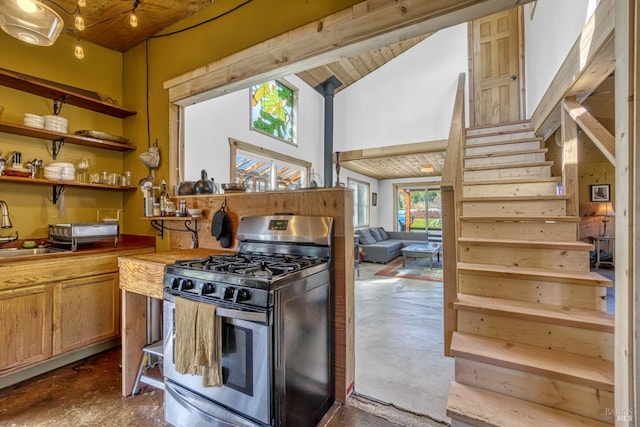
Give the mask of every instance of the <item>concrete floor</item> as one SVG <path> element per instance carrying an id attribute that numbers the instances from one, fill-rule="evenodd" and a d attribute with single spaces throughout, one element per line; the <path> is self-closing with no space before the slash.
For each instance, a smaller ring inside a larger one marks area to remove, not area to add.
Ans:
<path id="1" fill-rule="evenodd" d="M 125 398 L 121 397 L 120 349 L 117 348 L 66 366 L 0 390 L 0 426 L 152 426 L 165 426 L 163 409 L 164 397 L 162 391 L 150 388 L 138 396 Z"/>
<path id="2" fill-rule="evenodd" d="M 4 389 L 0 390 L 0 426 L 59 427 L 97 426 L 102 427 L 154 427 L 169 426 L 164 420 L 164 396 L 162 391 L 142 384 L 141 393 L 135 397 L 122 397 L 120 393 L 121 387 L 121 376 L 119 366 L 121 351 L 117 348 L 63 367 Z M 319 425 L 323 427 L 404 427 L 428 424 L 395 423 L 367 411 L 356 407 L 335 405 Z M 357 403 L 368 410 L 366 400 Z M 370 407 L 379 411 L 378 404 Z M 403 420 L 396 414 L 395 419 Z"/>
<path id="3" fill-rule="evenodd" d="M 426 415 L 433 420 L 449 423 L 450 419 L 446 415 L 446 403 L 449 387 L 454 375 L 454 359 L 443 356 L 443 292 L 442 283 L 380 276 L 375 276 L 376 272 L 383 268 L 383 264 L 363 263 L 356 281 L 355 295 L 356 370 L 355 393 L 390 404 L 405 411 Z"/>

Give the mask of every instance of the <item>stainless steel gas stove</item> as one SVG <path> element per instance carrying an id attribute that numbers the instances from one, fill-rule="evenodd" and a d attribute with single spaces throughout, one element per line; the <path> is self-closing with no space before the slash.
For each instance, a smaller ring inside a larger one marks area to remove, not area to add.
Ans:
<path id="1" fill-rule="evenodd" d="M 238 228 L 238 252 L 233 255 L 212 255 L 206 258 L 181 260 L 165 268 L 164 343 L 165 401 L 166 421 L 177 426 L 315 426 L 331 404 L 330 281 L 332 226 L 332 218 L 286 215 L 242 218 Z M 203 387 L 201 377 L 176 372 L 174 362 L 175 325 L 174 318 L 176 296 L 217 305 L 216 314 L 223 319 L 222 387 Z"/>

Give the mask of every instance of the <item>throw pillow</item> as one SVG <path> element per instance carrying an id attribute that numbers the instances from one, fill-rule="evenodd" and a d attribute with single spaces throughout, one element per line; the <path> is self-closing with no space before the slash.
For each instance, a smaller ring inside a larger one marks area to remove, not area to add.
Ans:
<path id="1" fill-rule="evenodd" d="M 359 239 L 360 244 L 368 245 L 373 244 L 376 242 L 372 235 L 371 234 L 368 229 L 359 229 L 361 230 L 357 230 L 358 235 L 360 236 Z"/>
<path id="2" fill-rule="evenodd" d="M 370 228 L 369 230 L 371 234 L 376 241 L 377 242 L 382 240 L 381 234 L 380 233 L 378 229 L 374 228 Z"/>
<path id="3" fill-rule="evenodd" d="M 378 230 L 381 236 L 382 240 L 388 240 L 389 238 L 388 234 L 387 233 L 382 227 L 378 227 Z"/>

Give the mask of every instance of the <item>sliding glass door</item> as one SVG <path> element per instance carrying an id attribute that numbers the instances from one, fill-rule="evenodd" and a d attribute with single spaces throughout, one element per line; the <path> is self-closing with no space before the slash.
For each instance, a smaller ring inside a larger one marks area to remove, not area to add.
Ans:
<path id="1" fill-rule="evenodd" d="M 442 225 L 441 202 L 441 193 L 439 187 L 427 186 L 423 184 L 413 184 L 404 186 L 400 185 L 395 185 L 396 189 L 395 194 L 396 201 L 395 202 L 396 209 L 395 216 L 395 229 L 399 231 L 406 231 L 410 232 L 415 231 L 441 231 Z"/>

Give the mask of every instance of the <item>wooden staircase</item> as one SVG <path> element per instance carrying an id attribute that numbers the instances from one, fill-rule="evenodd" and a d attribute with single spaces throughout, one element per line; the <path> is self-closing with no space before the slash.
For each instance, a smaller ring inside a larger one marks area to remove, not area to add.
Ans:
<path id="1" fill-rule="evenodd" d="M 544 158 L 546 152 L 526 121 L 498 127 L 467 130 L 464 152 L 462 199 L 459 223 L 457 275 L 458 279 L 458 297 L 453 306 L 457 312 L 457 324 L 451 343 L 451 353 L 455 358 L 455 379 L 451 386 L 447 407 L 453 426 L 596 426 L 613 424 L 613 376 L 614 316 L 606 312 L 606 288 L 612 286 L 611 281 L 590 271 L 589 252 L 594 249 L 592 245 L 577 240 L 579 217 L 567 215 L 567 196 L 557 194 L 558 178 L 550 176 L 552 163 Z"/>

